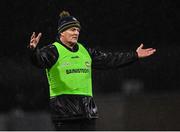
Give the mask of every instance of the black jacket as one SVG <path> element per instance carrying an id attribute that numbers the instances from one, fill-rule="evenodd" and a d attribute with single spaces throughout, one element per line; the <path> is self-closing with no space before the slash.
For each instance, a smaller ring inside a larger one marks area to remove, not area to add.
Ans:
<path id="1" fill-rule="evenodd" d="M 50 106 L 52 113 L 53 119 L 56 120 L 66 120 L 73 119 L 86 118 L 90 119 L 98 117 L 97 108 L 95 103 L 93 99 L 93 97 L 78 95 L 61 95 L 50 99 Z M 99 69 L 112 69 L 120 67 L 129 64 L 138 60 L 138 57 L 136 52 L 126 52 L 128 53 L 117 52 L 113 53 L 100 51 L 92 48 L 87 48 L 86 46 L 86 48 L 90 55 L 92 59 L 92 68 Z M 59 56 L 60 58 L 61 56 L 54 45 L 49 45 L 39 49 L 38 47 L 32 51 L 31 57 L 32 59 L 33 64 L 40 68 L 47 69 L 51 68 L 56 62 Z M 64 45 L 66 48 L 72 52 L 74 52 L 78 50 L 78 45 L 75 45 L 73 49 L 68 48 Z"/>

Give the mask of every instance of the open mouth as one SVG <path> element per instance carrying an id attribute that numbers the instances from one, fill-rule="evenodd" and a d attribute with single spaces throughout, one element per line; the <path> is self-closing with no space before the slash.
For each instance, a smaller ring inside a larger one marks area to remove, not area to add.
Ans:
<path id="1" fill-rule="evenodd" d="M 77 39 L 79 37 L 73 37 L 73 39 Z"/>

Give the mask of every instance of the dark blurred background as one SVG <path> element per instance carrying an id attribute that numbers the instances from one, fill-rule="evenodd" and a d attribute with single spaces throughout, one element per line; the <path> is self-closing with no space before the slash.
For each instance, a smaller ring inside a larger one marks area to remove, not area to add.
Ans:
<path id="1" fill-rule="evenodd" d="M 79 41 L 89 46 L 107 51 L 124 51 L 135 50 L 143 42 L 145 47 L 152 47 L 157 49 L 157 53 L 148 58 L 139 61 L 131 65 L 114 70 L 99 71 L 94 70 L 93 78 L 94 96 L 99 107 L 100 117 L 98 121 L 97 130 L 176 130 L 180 129 L 179 123 L 180 119 L 179 108 L 180 68 L 179 56 L 180 48 L 179 42 L 180 4 L 179 0 L 123 0 L 119 1 L 99 0 L 32 0 L 28 1 L 24 0 L 19 1 L 5 0 L 0 2 L 0 38 L 1 42 L 0 55 L 0 94 L 1 130 L 52 130 L 50 125 L 44 128 L 42 124 L 33 123 L 34 118 L 38 119 L 43 122 L 49 124 L 48 100 L 49 94 L 47 81 L 45 71 L 38 69 L 30 63 L 29 52 L 27 48 L 32 32 L 42 32 L 43 35 L 40 41 L 40 47 L 51 43 L 55 41 L 57 30 L 57 22 L 59 13 L 63 10 L 67 10 L 81 22 L 82 28 Z M 17 120 L 25 125 L 13 125 Z M 37 117 L 36 114 L 40 115 L 38 112 L 46 114 Z"/>

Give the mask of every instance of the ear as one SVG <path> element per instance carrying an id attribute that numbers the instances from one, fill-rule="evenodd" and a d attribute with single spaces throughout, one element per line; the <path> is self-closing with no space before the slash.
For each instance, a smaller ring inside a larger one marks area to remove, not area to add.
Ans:
<path id="1" fill-rule="evenodd" d="M 61 36 L 64 36 L 64 32 L 63 32 L 59 34 L 59 38 Z"/>

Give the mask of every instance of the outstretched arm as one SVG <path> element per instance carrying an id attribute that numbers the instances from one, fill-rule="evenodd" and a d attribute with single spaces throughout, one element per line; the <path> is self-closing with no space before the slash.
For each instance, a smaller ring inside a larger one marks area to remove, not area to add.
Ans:
<path id="1" fill-rule="evenodd" d="M 136 61 L 137 59 L 138 61 L 138 57 L 137 52 L 133 51 L 125 52 L 107 52 L 103 51 L 90 48 L 88 48 L 88 50 L 92 58 L 92 64 L 93 68 L 98 69 L 112 69 L 127 65 Z"/>
<path id="2" fill-rule="evenodd" d="M 37 46 L 42 35 L 42 33 L 38 33 L 37 37 L 34 31 L 32 35 L 31 34 L 30 42 L 28 46 L 31 50 L 29 50 L 30 52 L 31 60 L 33 64 L 39 68 L 49 68 L 53 66 L 56 62 L 59 56 L 59 55 L 55 46 L 51 44 L 48 45 L 41 48 L 40 48 Z"/>
<path id="3" fill-rule="evenodd" d="M 88 48 L 88 50 L 92 58 L 92 64 L 93 68 L 100 69 L 106 69 L 117 68 L 123 66 L 128 65 L 132 63 L 137 61 L 138 59 L 143 58 L 150 56 L 155 53 L 156 49 L 151 48 L 143 49 L 143 44 L 142 44 L 135 50 L 137 51 L 121 52 L 106 52 L 94 49 Z"/>

